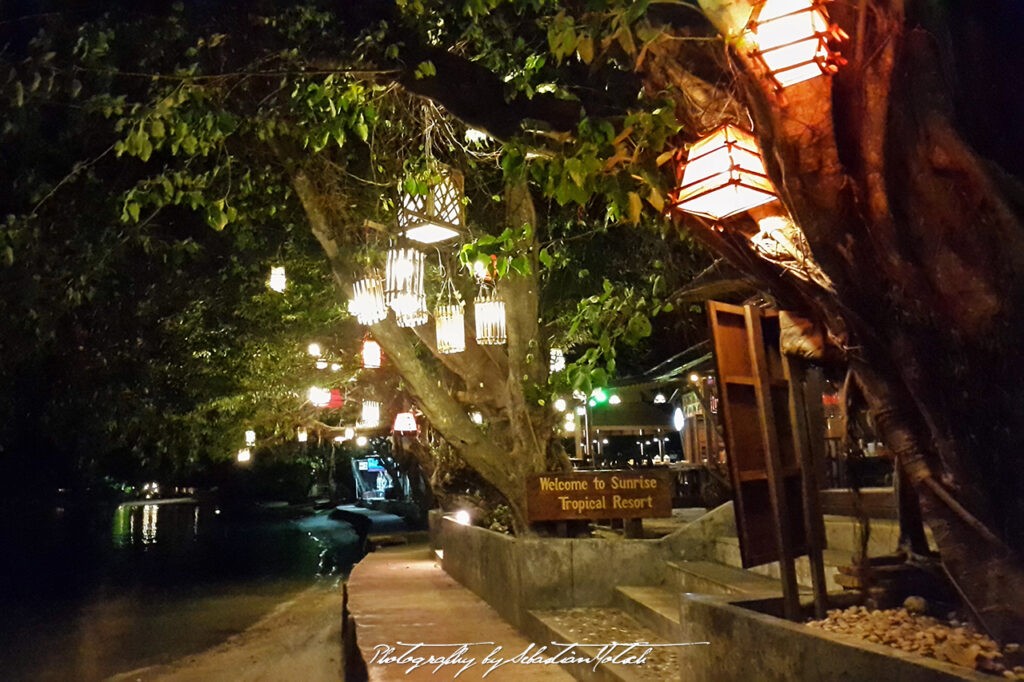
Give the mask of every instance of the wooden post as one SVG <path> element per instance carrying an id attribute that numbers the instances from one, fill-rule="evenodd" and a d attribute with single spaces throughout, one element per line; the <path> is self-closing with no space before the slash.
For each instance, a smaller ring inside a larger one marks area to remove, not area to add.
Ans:
<path id="1" fill-rule="evenodd" d="M 793 444 L 801 466 L 803 511 L 807 542 L 808 557 L 810 565 L 816 618 L 824 618 L 827 610 L 827 588 L 825 582 L 823 555 L 825 543 L 823 520 L 819 497 L 820 480 L 817 474 L 824 444 L 824 426 L 821 408 L 821 389 L 820 372 L 814 377 L 815 372 L 807 373 L 803 361 L 782 355 L 784 373 L 789 385 L 789 408 L 793 437 Z"/>
<path id="2" fill-rule="evenodd" d="M 798 589 L 795 570 L 792 537 L 789 521 L 790 517 L 786 495 L 784 474 L 777 436 L 774 408 L 771 393 L 771 382 L 764 345 L 760 311 L 745 305 L 744 316 L 748 334 L 748 347 L 753 366 L 754 388 L 758 404 L 761 439 L 766 457 L 767 481 L 773 516 L 774 531 L 778 548 L 783 597 L 784 616 L 790 620 L 797 620 L 800 614 Z"/>
<path id="3" fill-rule="evenodd" d="M 643 532 L 642 518 L 624 519 L 624 538 L 641 539 L 645 536 Z"/>

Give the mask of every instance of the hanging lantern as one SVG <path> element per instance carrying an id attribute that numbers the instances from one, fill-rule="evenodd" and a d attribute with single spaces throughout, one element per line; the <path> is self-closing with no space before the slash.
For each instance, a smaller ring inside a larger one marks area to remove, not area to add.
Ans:
<path id="1" fill-rule="evenodd" d="M 700 140 L 690 148 L 686 164 L 677 171 L 678 186 L 674 203 L 675 208 L 717 221 L 777 199 L 775 189 L 767 174 L 757 141 L 752 134 L 731 124 L 725 124 Z"/>
<path id="2" fill-rule="evenodd" d="M 424 254 L 414 249 L 395 248 L 388 251 L 384 293 L 387 304 L 395 311 L 398 324 L 405 327 L 419 326 L 427 321 L 427 314 L 423 280 L 424 270 Z"/>
<path id="3" fill-rule="evenodd" d="M 254 430 L 245 430 L 245 442 L 246 446 L 254 446 L 256 442 L 256 434 Z"/>
<path id="4" fill-rule="evenodd" d="M 439 170 L 440 180 L 429 187 L 427 194 L 414 194 L 402 191 L 398 220 L 399 227 L 409 239 L 426 244 L 432 244 L 457 237 L 462 229 L 463 221 L 463 178 L 460 172 L 445 168 Z"/>
<path id="5" fill-rule="evenodd" d="M 492 290 L 481 294 L 474 300 L 474 309 L 476 332 L 476 339 L 479 344 L 498 345 L 506 342 L 506 325 L 505 304 Z"/>
<path id="6" fill-rule="evenodd" d="M 847 63 L 840 55 L 829 47 L 829 41 L 844 41 L 848 36 L 842 29 L 830 22 L 821 0 L 765 0 L 756 10 L 743 36 L 755 47 L 750 55 L 764 67 L 778 90 L 815 77 L 836 72 L 839 65 Z"/>
<path id="7" fill-rule="evenodd" d="M 336 409 L 342 407 L 344 404 L 344 399 L 339 389 L 330 389 L 330 398 L 326 407 L 329 409 Z"/>
<path id="8" fill-rule="evenodd" d="M 297 427 L 296 434 L 298 442 L 303 443 L 308 442 L 308 434 L 307 430 L 303 427 Z"/>
<path id="9" fill-rule="evenodd" d="M 354 438 L 355 432 L 352 427 L 346 427 L 344 431 L 344 436 L 346 440 L 350 440 Z"/>
<path id="10" fill-rule="evenodd" d="M 381 321 L 388 315 L 384 297 L 383 288 L 379 279 L 374 276 L 357 281 L 353 286 L 353 296 L 349 303 L 349 313 L 355 315 L 360 323 L 366 325 L 371 325 Z"/>
<path id="11" fill-rule="evenodd" d="M 415 418 L 412 412 L 401 412 L 396 415 L 393 426 L 393 431 L 400 433 L 410 433 L 415 432 L 418 430 Z"/>
<path id="12" fill-rule="evenodd" d="M 554 373 L 559 372 L 564 370 L 566 366 L 564 351 L 558 348 L 552 348 L 549 352 L 549 372 Z"/>
<path id="13" fill-rule="evenodd" d="M 268 287 L 275 292 L 281 293 L 285 290 L 287 281 L 284 267 L 272 267 L 270 276 L 268 282 Z"/>
<path id="14" fill-rule="evenodd" d="M 319 344 L 314 342 L 315 343 L 310 343 L 307 349 L 308 354 L 314 357 L 319 357 L 321 354 L 321 348 Z"/>
<path id="15" fill-rule="evenodd" d="M 461 302 L 456 304 L 439 306 L 435 311 L 435 324 L 437 351 L 443 354 L 459 353 L 465 350 L 465 335 L 464 306 Z"/>
<path id="16" fill-rule="evenodd" d="M 328 368 L 328 361 L 324 358 L 321 357 L 316 360 L 315 365 L 316 369 L 321 370 Z"/>
<path id="17" fill-rule="evenodd" d="M 251 461 L 251 450 L 248 448 L 243 448 L 238 451 L 236 456 L 237 462 L 242 463 L 247 463 Z"/>
<path id="18" fill-rule="evenodd" d="M 313 386 L 307 392 L 307 399 L 316 407 L 327 407 L 331 400 L 331 390 Z"/>
<path id="19" fill-rule="evenodd" d="M 370 369 L 380 368 L 382 363 L 382 351 L 380 345 L 375 340 L 367 338 L 363 342 L 361 354 L 363 368 Z"/>
<path id="20" fill-rule="evenodd" d="M 367 428 L 377 428 L 380 424 L 380 403 L 375 401 L 363 401 L 362 405 L 360 422 L 359 426 Z"/>

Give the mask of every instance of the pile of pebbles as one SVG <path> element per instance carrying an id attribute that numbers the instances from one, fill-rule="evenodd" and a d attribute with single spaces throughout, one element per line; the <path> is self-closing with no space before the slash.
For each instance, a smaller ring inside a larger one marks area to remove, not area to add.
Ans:
<path id="1" fill-rule="evenodd" d="M 975 630 L 971 624 L 960 622 L 954 618 L 944 621 L 925 615 L 926 601 L 919 597 L 909 597 L 902 608 L 882 610 L 856 606 L 828 611 L 826 619 L 807 622 L 808 626 L 843 635 L 849 635 L 911 653 L 1002 676 L 1007 679 L 1024 680 L 1024 666 L 1010 664 L 1008 659 L 1019 659 L 1021 645 L 1014 643 L 1001 647 L 997 642 Z"/>

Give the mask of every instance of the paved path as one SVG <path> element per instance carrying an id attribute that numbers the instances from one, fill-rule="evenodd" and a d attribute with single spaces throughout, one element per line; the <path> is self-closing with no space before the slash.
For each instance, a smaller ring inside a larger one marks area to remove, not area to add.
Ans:
<path id="1" fill-rule="evenodd" d="M 498 646 L 503 647 L 496 656 L 511 657 L 525 650 L 532 644 L 517 632 L 481 599 L 455 581 L 442 570 L 425 544 L 381 550 L 369 554 L 353 569 L 348 584 L 349 610 L 356 623 L 356 636 L 372 681 L 452 680 L 545 681 L 572 681 L 572 677 L 557 665 L 507 663 L 484 677 L 488 667 L 481 661 Z M 410 658 L 423 655 L 476 660 L 456 678 L 462 664 L 438 665 L 424 665 L 407 672 L 414 664 L 412 660 L 381 662 L 388 647 L 395 647 L 389 654 L 396 659 L 406 652 Z M 400 646 L 398 642 L 447 645 L 421 648 L 410 653 L 411 646 Z M 472 644 L 465 653 L 457 654 L 458 644 Z"/>

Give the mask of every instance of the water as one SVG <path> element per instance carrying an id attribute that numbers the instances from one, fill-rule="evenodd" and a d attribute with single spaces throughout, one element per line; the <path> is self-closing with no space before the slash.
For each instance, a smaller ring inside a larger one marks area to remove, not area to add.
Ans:
<path id="1" fill-rule="evenodd" d="M 0 678 L 7 680 L 100 680 L 117 673 L 166 662 L 209 648 L 251 625 L 275 606 L 315 582 L 348 570 L 359 557 L 358 539 L 347 525 L 320 516 L 298 522 L 279 520 L 229 520 L 215 506 L 184 500 L 125 504 L 118 507 L 104 533 L 75 532 L 75 524 L 62 523 L 46 549 L 12 566 L 11 557 L 4 558 L 8 583 L 0 596 Z"/>

